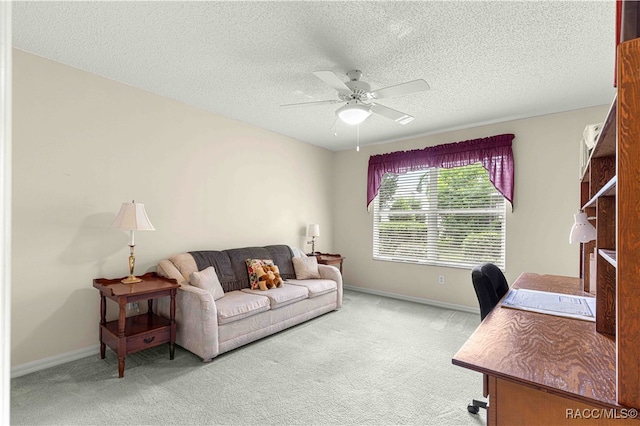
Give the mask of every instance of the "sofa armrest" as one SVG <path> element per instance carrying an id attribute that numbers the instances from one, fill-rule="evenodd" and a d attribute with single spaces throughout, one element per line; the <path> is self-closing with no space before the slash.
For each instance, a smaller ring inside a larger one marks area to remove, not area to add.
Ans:
<path id="1" fill-rule="evenodd" d="M 342 304 L 343 290 L 343 285 L 342 276 L 338 268 L 334 267 L 336 266 L 328 265 L 318 264 L 318 270 L 320 275 L 322 279 L 327 279 L 335 281 L 337 285 L 337 305 L 336 309 L 340 309 Z"/>
<path id="2" fill-rule="evenodd" d="M 176 299 L 176 322 L 177 328 L 176 343 L 207 361 L 212 359 L 219 354 L 217 311 L 213 296 L 207 291 L 183 282 L 177 292 Z M 156 313 L 161 316 L 169 318 L 170 298 L 166 297 L 157 300 L 156 307 Z"/>
<path id="3" fill-rule="evenodd" d="M 165 259 L 158 262 L 156 269 L 158 275 L 168 278 L 175 279 L 181 284 L 186 281 L 185 278 L 171 261 Z"/>

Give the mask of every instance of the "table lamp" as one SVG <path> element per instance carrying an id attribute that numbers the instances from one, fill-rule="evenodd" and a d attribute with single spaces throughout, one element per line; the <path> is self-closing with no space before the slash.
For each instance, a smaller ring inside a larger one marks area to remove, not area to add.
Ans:
<path id="1" fill-rule="evenodd" d="M 584 212 L 580 211 L 574 215 L 574 224 L 571 230 L 569 240 L 570 244 L 579 243 L 583 243 L 580 245 L 581 253 L 581 258 L 584 259 L 584 252 L 585 248 L 584 244 L 596 239 L 597 233 L 596 229 L 589 221 L 587 216 Z M 585 277 L 585 269 L 587 266 L 581 261 L 582 266 L 581 277 Z"/>
<path id="2" fill-rule="evenodd" d="M 308 228 L 307 237 L 311 237 L 311 241 L 308 241 L 307 244 L 311 244 L 312 245 L 312 249 L 311 254 L 315 254 L 315 238 L 320 236 L 319 225 L 320 224 L 310 224 L 309 226 L 308 224 Z"/>
<path id="3" fill-rule="evenodd" d="M 134 231 L 149 230 L 155 230 L 148 218 L 143 204 L 133 201 L 130 203 L 123 203 L 114 221 L 110 229 L 130 231 L 130 242 L 129 246 L 130 250 L 129 263 L 129 276 L 121 280 L 122 283 L 129 284 L 137 283 L 143 280 L 134 276 L 135 257 L 134 252 L 135 243 L 134 236 Z"/>
<path id="4" fill-rule="evenodd" d="M 588 221 L 588 217 L 584 212 L 580 211 L 574 215 L 574 224 L 571 230 L 570 235 L 569 241 L 571 244 L 578 243 L 584 243 L 592 241 L 596 239 L 596 230 L 594 226 Z"/>

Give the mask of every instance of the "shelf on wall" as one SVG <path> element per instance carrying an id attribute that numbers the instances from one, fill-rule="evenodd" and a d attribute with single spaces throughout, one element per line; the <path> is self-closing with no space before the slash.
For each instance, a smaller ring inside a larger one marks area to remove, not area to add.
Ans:
<path id="1" fill-rule="evenodd" d="M 599 255 L 603 257 L 606 260 L 613 266 L 617 268 L 617 255 L 615 250 L 603 249 L 599 249 L 598 251 Z"/>
<path id="2" fill-rule="evenodd" d="M 590 207 L 595 207 L 595 204 L 598 198 L 606 196 L 617 196 L 617 176 L 614 176 L 586 203 L 582 207 L 583 210 Z"/>
<path id="3" fill-rule="evenodd" d="M 590 178 L 589 171 L 589 166 L 593 158 L 610 157 L 614 157 L 616 154 L 616 133 L 617 111 L 617 94 L 615 95 L 604 122 L 600 133 L 597 139 L 594 147 L 587 161 L 585 169 L 583 171 L 581 179 L 582 182 L 589 182 Z"/>

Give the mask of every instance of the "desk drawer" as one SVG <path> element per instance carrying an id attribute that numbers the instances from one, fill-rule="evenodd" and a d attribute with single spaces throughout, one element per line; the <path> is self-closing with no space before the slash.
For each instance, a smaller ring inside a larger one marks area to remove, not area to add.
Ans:
<path id="1" fill-rule="evenodd" d="M 127 354 L 131 353 L 164 343 L 170 342 L 170 327 L 164 327 L 153 330 L 143 333 L 128 337 L 127 338 Z"/>

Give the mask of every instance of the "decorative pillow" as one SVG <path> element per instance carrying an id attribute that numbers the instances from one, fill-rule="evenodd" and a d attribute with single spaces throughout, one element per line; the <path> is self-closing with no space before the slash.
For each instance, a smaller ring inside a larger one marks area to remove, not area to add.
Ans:
<path id="1" fill-rule="evenodd" d="M 294 257 L 306 257 L 306 256 L 305 252 L 301 249 L 297 247 L 290 246 L 291 249 L 293 253 Z"/>
<path id="2" fill-rule="evenodd" d="M 283 286 L 283 281 L 280 275 L 278 266 L 274 265 L 264 265 L 256 267 L 256 273 L 258 277 L 258 286 L 260 290 L 265 291 L 269 289 Z"/>
<path id="3" fill-rule="evenodd" d="M 259 277 L 257 273 L 257 269 L 265 265 L 273 266 L 274 264 L 273 260 L 267 259 L 247 259 L 246 262 L 248 271 L 250 288 L 253 289 L 258 289 L 259 287 L 258 280 L 259 282 Z"/>
<path id="4" fill-rule="evenodd" d="M 210 266 L 201 271 L 191 273 L 190 280 L 191 285 L 208 291 L 213 296 L 214 300 L 217 300 L 224 296 L 224 292 L 213 266 Z"/>
<path id="5" fill-rule="evenodd" d="M 317 258 L 314 256 L 309 256 L 307 257 L 293 257 L 292 260 L 296 276 L 296 279 L 320 279 L 321 277 L 319 273 L 318 268 Z"/>

